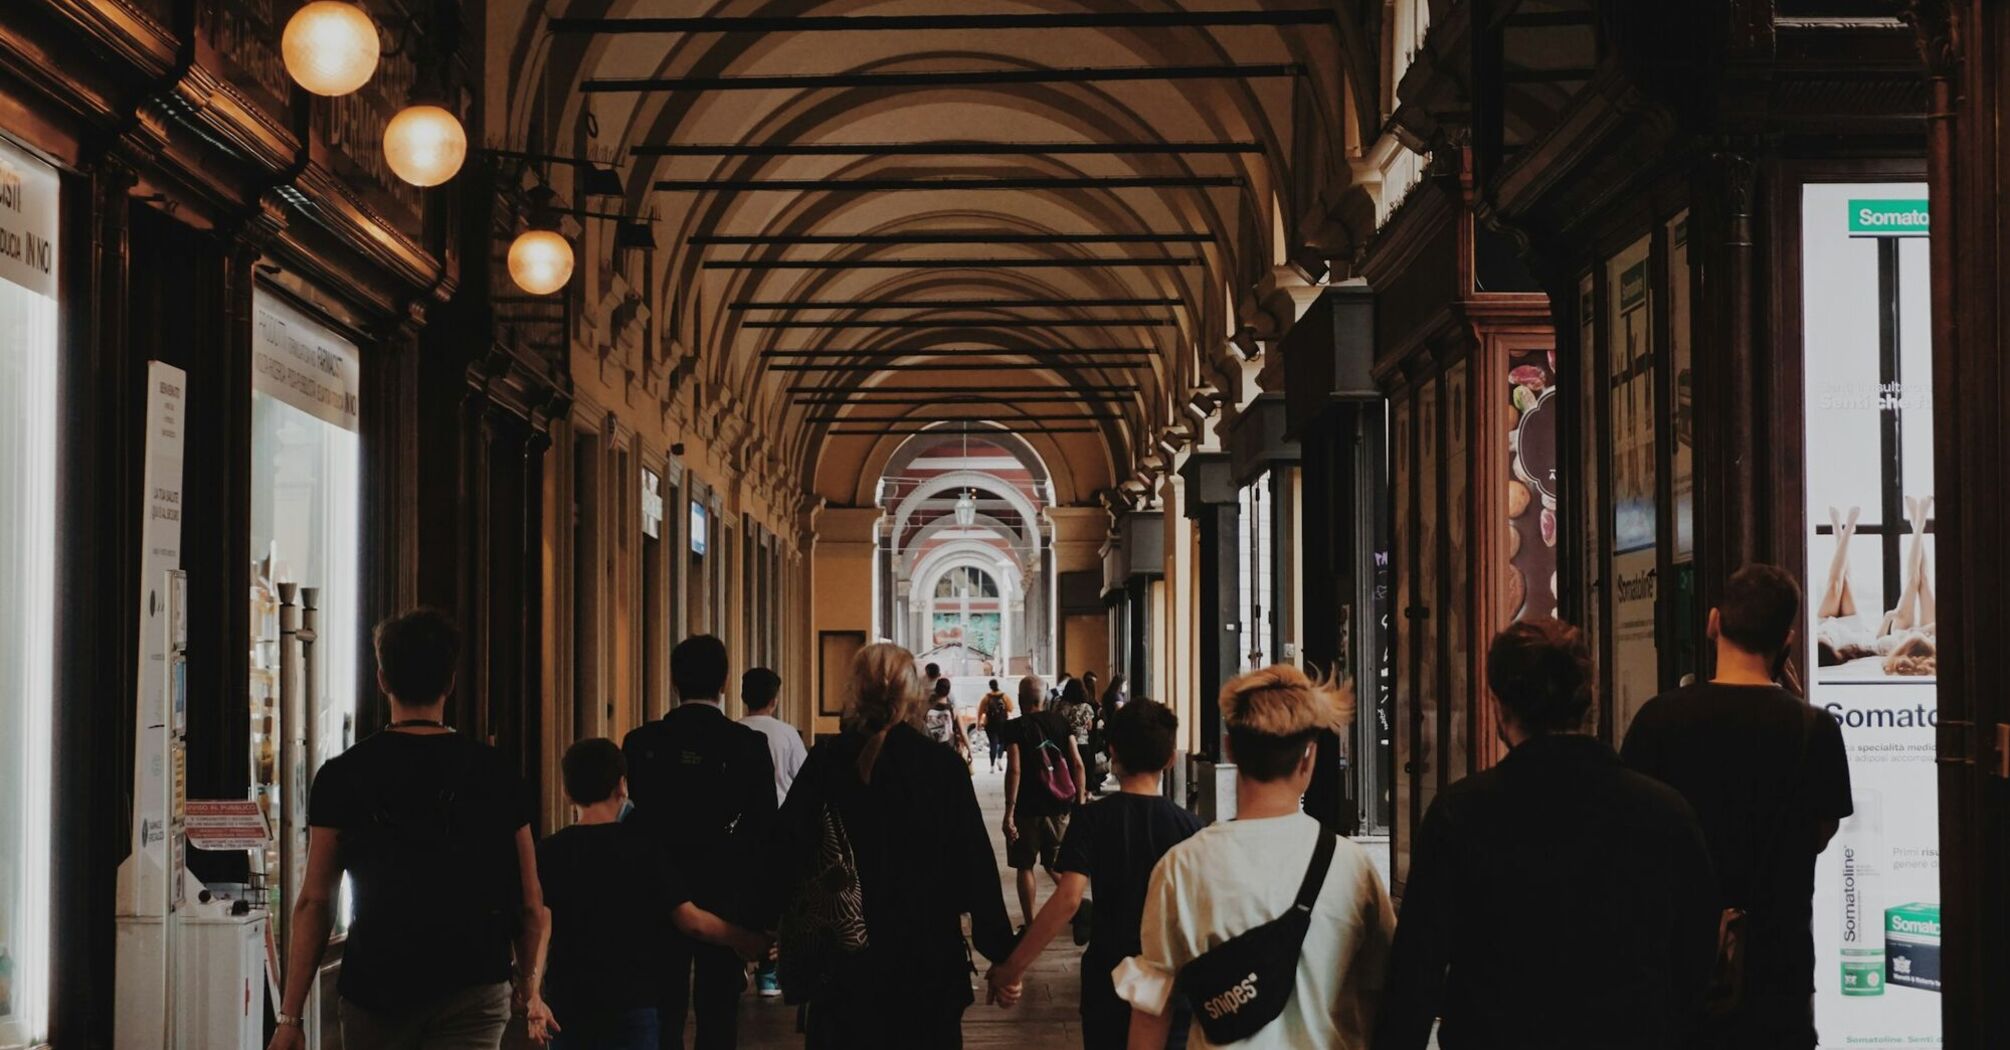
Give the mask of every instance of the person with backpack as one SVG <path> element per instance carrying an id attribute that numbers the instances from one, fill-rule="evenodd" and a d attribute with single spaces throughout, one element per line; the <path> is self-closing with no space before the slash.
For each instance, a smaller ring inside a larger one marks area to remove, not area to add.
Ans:
<path id="1" fill-rule="evenodd" d="M 1166 1046 L 1179 1002 L 1192 1014 L 1189 1046 L 1208 1048 L 1232 1044 L 1244 1050 L 1366 1050 L 1395 922 L 1390 901 L 1367 849 L 1338 836 L 1302 811 L 1299 801 L 1311 778 L 1320 731 L 1352 718 L 1352 690 L 1329 691 L 1289 664 L 1241 674 L 1222 688 L 1219 705 L 1238 779 L 1236 818 L 1210 825 L 1168 850 L 1151 873 L 1140 925 L 1140 953 L 1120 963 L 1111 979 L 1118 995 L 1133 1006 L 1129 1046 L 1135 1050 Z"/>
<path id="2" fill-rule="evenodd" d="M 604 737 L 574 742 L 561 760 L 563 787 L 577 814 L 577 821 L 538 844 L 538 870 L 551 923 L 547 996 L 555 1016 L 549 1050 L 657 1050 L 659 1042 L 657 1003 L 665 980 L 661 942 L 676 935 L 728 948 L 749 961 L 766 959 L 769 940 L 763 935 L 732 924 L 691 902 L 658 843 L 634 822 L 619 819 L 627 799 L 626 765 L 618 745 Z"/>
<path id="3" fill-rule="evenodd" d="M 852 666 L 850 695 L 840 734 L 814 747 L 779 817 L 775 842 L 763 869 L 777 880 L 770 899 L 778 920 L 780 976 L 786 1000 L 805 1005 L 802 1022 L 809 1050 L 855 1050 L 872 1047 L 954 1050 L 962 1045 L 961 1017 L 973 1001 L 964 915 L 977 951 L 993 962 L 1006 958 L 1013 942 L 990 840 L 966 768 L 916 727 L 925 699 L 911 652 L 888 642 L 861 649 Z M 1002 989 L 1003 1002 L 1017 1000 L 1017 986 Z"/>
<path id="4" fill-rule="evenodd" d="M 1054 866 L 1072 806 L 1086 800 L 1084 763 L 1069 724 L 1055 711 L 1045 709 L 1045 686 L 1036 675 L 1026 675 L 1019 683 L 1019 703 L 1023 714 L 1006 726 L 1007 762 L 1002 830 L 1006 841 L 1008 862 L 1015 871 L 1020 910 L 1027 926 L 1034 920 L 1037 900 L 1036 863 L 1058 881 Z"/>
<path id="5" fill-rule="evenodd" d="M 1486 676 L 1499 734 L 1510 750 L 1496 765 L 1451 784 L 1430 804 L 1414 842 L 1375 1050 L 1425 1050 L 1435 1021 L 1444 1047 L 1565 1050 L 1678 1050 L 1698 1018 L 1714 955 L 1720 911 L 1707 846 L 1692 810 L 1676 791 L 1624 766 L 1612 749 L 1586 730 L 1593 708 L 1593 665 L 1581 631 L 1552 618 L 1517 621 L 1495 637 L 1486 653 Z"/>
<path id="6" fill-rule="evenodd" d="M 1079 1009 L 1084 1050 L 1123 1050 L 1127 1046 L 1131 1006 L 1116 995 L 1110 974 L 1122 960 L 1141 952 L 1139 934 L 1148 881 L 1160 856 L 1201 829 L 1199 819 L 1161 795 L 1162 776 L 1176 756 L 1177 717 L 1163 705 L 1141 700 L 1110 718 L 1106 731 L 1121 790 L 1082 808 L 1071 821 L 1056 862 L 1061 881 L 1009 957 L 986 976 L 996 989 L 1019 983 L 1027 969 L 1072 917 L 1080 925 L 1082 911 L 1089 910 L 1087 944 L 1081 960 Z M 1167 1046 L 1184 1048 L 1187 1034 L 1183 1019 L 1175 1018 Z M 1093 891 L 1094 908 L 1085 909 L 1085 893 Z"/>
<path id="7" fill-rule="evenodd" d="M 671 652 L 671 679 L 681 702 L 662 718 L 628 732 L 623 744 L 636 820 L 665 850 L 684 888 L 699 907 L 737 921 L 743 917 L 745 878 L 755 851 L 769 833 L 777 809 L 776 780 L 766 736 L 725 716 L 720 700 L 729 674 L 726 648 L 718 638 L 707 635 L 684 639 Z M 663 942 L 669 978 L 659 1005 L 662 1047 L 681 1049 L 687 1012 L 695 1013 L 697 1050 L 731 1050 L 737 1043 L 738 998 L 746 989 L 746 969 L 740 958 L 727 948 L 674 935 Z"/>
<path id="8" fill-rule="evenodd" d="M 1815 955 L 1811 927 L 1815 860 L 1854 809 L 1846 751 L 1837 719 L 1779 685 L 1801 615 L 1801 590 L 1790 574 L 1775 566 L 1753 564 L 1732 575 L 1706 625 L 1716 656 L 1714 677 L 1655 698 L 1642 707 L 1629 728 L 1620 754 L 1630 767 L 1675 789 L 1695 808 L 1719 879 L 1721 913 L 1742 920 L 1743 973 L 1720 975 L 1736 984 L 1714 989 L 1710 1012 L 1692 1046 L 1744 1050 L 1810 1050 L 1818 1043 L 1813 1014 Z"/>
<path id="9" fill-rule="evenodd" d="M 1007 724 L 1012 717 L 1009 699 L 1000 688 L 998 679 L 990 679 L 989 690 L 979 703 L 979 714 L 989 754 L 989 770 L 997 773 L 999 761 L 1005 754 L 1007 742 L 1005 737 Z"/>
<path id="10" fill-rule="evenodd" d="M 342 877 L 351 878 L 353 908 L 338 985 L 343 1045 L 427 1050 L 496 1050 L 512 1013 L 511 978 L 532 1039 L 545 1040 L 553 1018 L 540 993 L 549 918 L 543 903 L 524 785 L 501 752 L 444 724 L 445 699 L 453 690 L 460 638 L 452 622 L 438 610 L 420 609 L 381 622 L 374 633 L 379 685 L 390 703 L 390 725 L 322 764 L 308 793 L 309 856 L 295 909 L 272 1050 L 305 1050 L 304 1013 L 330 934 Z"/>
<path id="11" fill-rule="evenodd" d="M 935 682 L 930 705 L 923 715 L 923 724 L 926 735 L 932 740 L 955 751 L 968 767 L 971 759 L 969 742 L 952 700 L 952 682 L 946 678 L 938 678 Z"/>

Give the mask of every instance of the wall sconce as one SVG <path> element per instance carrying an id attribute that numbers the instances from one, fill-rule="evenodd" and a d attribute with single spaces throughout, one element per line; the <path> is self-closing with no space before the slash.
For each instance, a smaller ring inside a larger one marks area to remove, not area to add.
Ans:
<path id="1" fill-rule="evenodd" d="M 355 4 L 338 0 L 316 0 L 301 7 L 287 22 L 282 32 L 281 53 L 284 66 L 293 80 L 310 93 L 331 97 L 347 95 L 361 88 L 371 78 L 379 61 L 381 47 L 377 27 L 368 14 Z"/>

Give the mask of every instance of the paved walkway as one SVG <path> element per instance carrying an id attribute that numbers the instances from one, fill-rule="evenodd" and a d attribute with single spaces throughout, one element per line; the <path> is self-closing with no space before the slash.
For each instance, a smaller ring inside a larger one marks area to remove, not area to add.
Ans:
<path id="1" fill-rule="evenodd" d="M 970 1050 L 1080 1050 L 1080 1038 L 1077 1013 L 1080 951 L 1063 932 L 1027 973 L 1023 1001 L 1010 1010 L 984 1005 L 983 960 L 979 957 L 980 975 L 972 979 L 978 1001 L 964 1017 L 965 1046 Z M 750 994 L 742 1000 L 741 1047 L 745 1050 L 782 1050 L 801 1047 L 801 1037 L 794 1032 L 795 1010 L 776 999 L 762 1000 Z M 1000 879 L 1008 915 L 1015 927 L 1022 923 L 1011 869 L 1004 867 L 1004 842 L 999 826 L 1002 820 L 1003 774 L 989 774 L 980 766 L 973 780 L 1000 867 Z M 1053 886 L 1043 875 L 1040 896 L 1042 904 Z"/>

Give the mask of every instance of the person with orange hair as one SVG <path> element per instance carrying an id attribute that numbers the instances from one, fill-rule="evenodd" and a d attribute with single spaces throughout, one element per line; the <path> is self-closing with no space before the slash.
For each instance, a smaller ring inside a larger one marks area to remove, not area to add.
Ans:
<path id="1" fill-rule="evenodd" d="M 1140 931 L 1141 954 L 1122 961 L 1113 972 L 1116 993 L 1131 1005 L 1130 1045 L 1133 1050 L 1166 1046 L 1180 995 L 1195 1019 L 1187 1045 L 1199 1049 L 1232 1043 L 1241 1048 L 1349 1050 L 1366 1046 L 1395 923 L 1391 902 L 1367 850 L 1329 831 L 1299 806 L 1314 769 L 1318 734 L 1353 717 L 1352 689 L 1332 690 L 1291 665 L 1278 665 L 1238 676 L 1223 687 L 1219 704 L 1238 778 L 1236 819 L 1213 824 L 1168 850 L 1150 875 Z M 1237 979 L 1223 988 L 1201 979 L 1225 961 Z M 1257 940 L 1263 945 L 1245 968 L 1235 953 Z"/>

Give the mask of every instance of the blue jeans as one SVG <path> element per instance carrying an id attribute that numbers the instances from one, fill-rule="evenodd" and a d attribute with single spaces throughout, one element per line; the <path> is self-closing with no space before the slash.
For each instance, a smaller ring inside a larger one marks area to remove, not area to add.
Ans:
<path id="1" fill-rule="evenodd" d="M 646 1008 L 612 1013 L 567 1016 L 556 1018 L 562 1030 L 554 1034 L 549 1045 L 549 1050 L 657 1050 L 659 1025 L 657 1009 Z"/>

